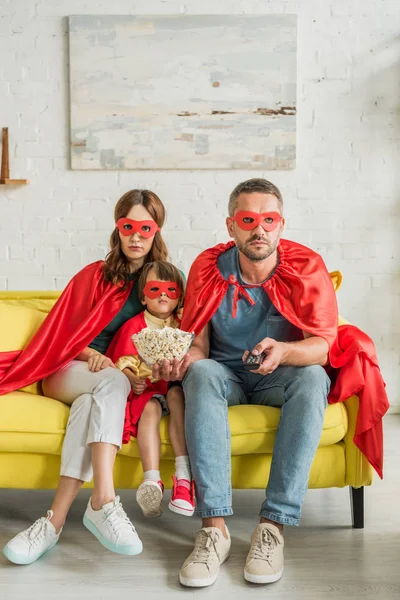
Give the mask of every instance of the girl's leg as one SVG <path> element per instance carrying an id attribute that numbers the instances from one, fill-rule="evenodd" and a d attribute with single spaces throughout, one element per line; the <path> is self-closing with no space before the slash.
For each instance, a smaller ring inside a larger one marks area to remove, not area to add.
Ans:
<path id="1" fill-rule="evenodd" d="M 189 459 L 186 445 L 184 419 L 185 417 L 185 403 L 183 389 L 179 386 L 174 386 L 168 391 L 167 398 L 167 403 L 170 415 L 169 418 L 169 437 L 175 456 L 175 474 L 173 478 L 173 487 L 171 499 L 169 507 L 172 511 L 185 516 L 192 516 L 194 512 L 194 485 L 193 485 Z"/>
<path id="2" fill-rule="evenodd" d="M 147 403 L 139 420 L 137 434 L 137 443 L 144 473 L 150 470 L 159 470 L 159 466 L 161 445 L 159 428 L 162 412 L 161 405 L 157 399 L 152 398 Z"/>
<path id="3" fill-rule="evenodd" d="M 179 386 L 173 386 L 168 392 L 166 399 L 170 415 L 169 418 L 169 437 L 175 457 L 186 456 L 188 455 L 186 444 L 184 418 L 185 420 L 185 406 L 183 389 Z"/>
<path id="4" fill-rule="evenodd" d="M 144 481 L 139 487 L 136 495 L 137 501 L 145 517 L 156 517 L 162 515 L 162 502 L 164 486 L 161 480 L 159 467 L 161 443 L 160 438 L 159 427 L 162 414 L 162 409 L 158 399 L 152 398 L 146 405 L 138 423 L 137 442 L 144 473 Z"/>

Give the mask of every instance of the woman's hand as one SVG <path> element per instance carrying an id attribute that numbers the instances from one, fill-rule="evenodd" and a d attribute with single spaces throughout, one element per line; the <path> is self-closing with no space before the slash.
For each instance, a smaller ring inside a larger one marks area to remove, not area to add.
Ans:
<path id="1" fill-rule="evenodd" d="M 116 368 L 114 363 L 111 360 L 111 359 L 96 351 L 90 354 L 87 360 L 88 366 L 89 371 L 93 372 L 97 372 L 104 369 L 108 367 Z"/>
<path id="2" fill-rule="evenodd" d="M 137 376 L 133 373 L 131 369 L 127 368 L 125 368 L 124 370 L 123 368 L 123 373 L 127 376 L 129 380 L 131 385 L 131 389 L 132 389 L 135 395 L 139 395 L 143 393 L 147 387 L 147 385 L 146 380 L 143 379 Z"/>

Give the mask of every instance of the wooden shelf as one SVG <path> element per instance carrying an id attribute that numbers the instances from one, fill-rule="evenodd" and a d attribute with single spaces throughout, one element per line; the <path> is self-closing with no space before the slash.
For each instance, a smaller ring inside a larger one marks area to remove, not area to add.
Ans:
<path id="1" fill-rule="evenodd" d="M 25 185 L 29 183 L 29 180 L 25 179 L 0 179 L 0 185 Z"/>
<path id="2" fill-rule="evenodd" d="M 25 185 L 29 183 L 29 180 L 25 179 L 14 179 L 10 178 L 9 167 L 9 158 L 8 135 L 8 128 L 2 128 L 2 147 L 1 166 L 0 181 L 0 185 Z"/>

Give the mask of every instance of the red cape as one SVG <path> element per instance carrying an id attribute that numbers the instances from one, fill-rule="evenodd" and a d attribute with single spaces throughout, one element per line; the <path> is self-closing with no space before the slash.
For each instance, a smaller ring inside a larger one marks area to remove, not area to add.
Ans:
<path id="1" fill-rule="evenodd" d="M 280 261 L 273 275 L 263 286 L 271 301 L 280 313 L 290 322 L 301 330 L 323 338 L 327 341 L 330 349 L 329 357 L 332 367 L 339 370 L 335 375 L 328 401 L 332 403 L 346 400 L 355 393 L 360 401 L 354 442 L 382 478 L 383 460 L 382 418 L 389 406 L 384 383 L 380 373 L 373 343 L 364 333 L 352 326 L 343 326 L 338 329 L 338 313 L 336 297 L 329 274 L 321 257 L 310 249 L 289 240 L 281 240 L 278 247 Z M 246 291 L 234 278 L 224 279 L 217 266 L 218 257 L 234 246 L 234 241 L 227 244 L 220 244 L 201 253 L 191 267 L 186 288 L 184 312 L 181 327 L 184 331 L 194 331 L 197 336 L 216 313 L 230 285 L 236 285 L 234 302 L 245 301 Z"/>
<path id="2" fill-rule="evenodd" d="M 140 395 L 135 395 L 132 390 L 129 395 L 126 410 L 123 437 L 123 444 L 129 443 L 131 436 L 137 437 L 137 426 L 138 422 L 147 402 L 156 394 L 166 395 L 168 388 L 168 382 L 161 380 L 153 383 L 147 378 L 147 389 Z M 125 322 L 123 326 L 119 329 L 108 349 L 107 354 L 115 363 L 121 356 L 135 355 L 139 355 L 131 338 L 132 335 L 138 333 L 147 327 L 147 325 L 144 317 L 144 313 L 141 313 Z"/>
<path id="3" fill-rule="evenodd" d="M 103 275 L 103 261 L 98 261 L 87 266 L 74 276 L 44 321 L 25 349 L 0 353 L 0 395 L 26 386 L 43 379 L 61 368 L 79 355 L 108 324 L 121 309 L 128 297 L 132 286 L 132 281 L 124 288 L 105 281 Z"/>

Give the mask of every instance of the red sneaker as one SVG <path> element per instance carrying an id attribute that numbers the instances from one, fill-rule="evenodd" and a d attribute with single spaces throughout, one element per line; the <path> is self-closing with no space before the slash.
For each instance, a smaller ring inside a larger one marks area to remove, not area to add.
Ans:
<path id="1" fill-rule="evenodd" d="M 194 481 L 189 481 L 185 479 L 181 479 L 177 480 L 175 476 L 172 476 L 173 482 L 173 487 L 169 504 L 169 509 L 174 512 L 186 516 L 192 516 L 195 509 L 195 498 Z"/>

